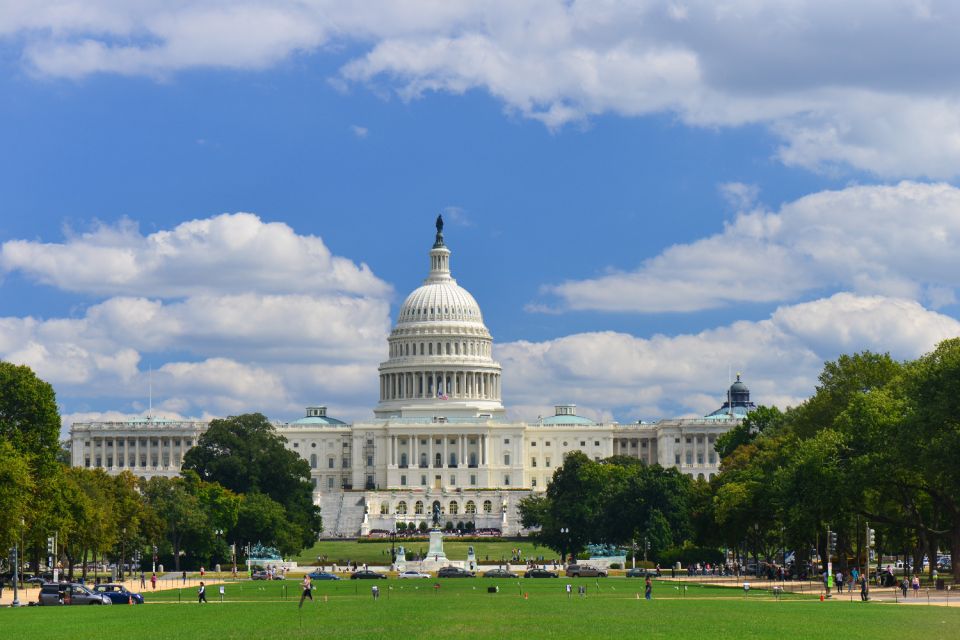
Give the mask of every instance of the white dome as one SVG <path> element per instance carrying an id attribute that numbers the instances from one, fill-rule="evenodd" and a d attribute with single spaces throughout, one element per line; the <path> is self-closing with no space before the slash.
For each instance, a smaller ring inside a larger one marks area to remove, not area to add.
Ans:
<path id="1" fill-rule="evenodd" d="M 413 323 L 436 321 L 454 321 L 483 324 L 483 320 L 479 305 L 470 293 L 458 285 L 452 278 L 446 281 L 424 284 L 410 293 L 400 308 L 397 320 L 397 325 Z"/>

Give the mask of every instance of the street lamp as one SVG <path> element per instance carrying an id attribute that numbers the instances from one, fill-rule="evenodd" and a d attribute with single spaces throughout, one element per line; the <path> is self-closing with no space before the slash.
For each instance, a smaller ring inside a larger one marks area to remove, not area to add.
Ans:
<path id="1" fill-rule="evenodd" d="M 217 539 L 217 543 L 215 549 L 216 557 L 218 557 L 219 551 L 219 546 L 220 540 L 224 533 L 224 529 L 215 529 L 214 532 Z M 213 564 L 217 564 L 216 562 Z"/>
<path id="2" fill-rule="evenodd" d="M 568 548 L 568 545 L 570 529 L 567 527 L 561 527 L 560 531 L 563 541 L 561 545 L 561 555 L 562 553 L 561 563 L 562 567 L 567 565 L 567 557 L 566 552 Z"/>

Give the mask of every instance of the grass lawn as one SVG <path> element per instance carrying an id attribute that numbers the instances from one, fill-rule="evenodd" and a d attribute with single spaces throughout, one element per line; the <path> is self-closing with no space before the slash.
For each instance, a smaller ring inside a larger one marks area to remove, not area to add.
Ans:
<path id="1" fill-rule="evenodd" d="M 195 589 L 184 590 L 181 597 L 190 601 L 177 604 L 178 592 L 148 594 L 148 604 L 142 606 L 80 607 L 38 607 L 0 610 L 0 627 L 7 638 L 68 637 L 73 640 L 136 635 L 153 639 L 312 638 L 601 638 L 620 637 L 740 639 L 747 638 L 816 638 L 835 630 L 860 638 L 957 638 L 960 633 L 960 609 L 836 601 L 822 603 L 812 598 L 786 597 L 777 603 L 766 592 L 754 591 L 747 597 L 732 589 L 692 587 L 684 598 L 668 583 L 656 581 L 653 601 L 635 599 L 642 582 L 622 579 L 572 581 L 574 586 L 587 585 L 587 597 L 567 597 L 563 587 L 569 580 L 561 579 L 491 581 L 487 579 L 440 580 L 413 581 L 391 580 L 318 583 L 313 600 L 298 610 L 299 592 L 296 581 L 226 584 L 225 602 L 220 605 L 217 586 L 209 589 L 210 605 L 195 604 Z M 374 583 L 381 588 L 381 598 L 374 602 L 369 592 Z M 500 593 L 488 594 L 487 585 L 500 584 Z"/>
<path id="2" fill-rule="evenodd" d="M 386 565 L 390 563 L 390 541 L 381 542 L 361 543 L 350 540 L 323 540 L 316 543 L 313 547 L 304 550 L 293 559 L 301 565 L 316 565 L 318 556 L 326 555 L 329 561 L 343 564 L 348 560 L 361 564 L 378 565 Z M 544 556 L 549 559 L 555 558 L 559 555 L 549 548 L 538 546 L 528 540 L 506 540 L 494 539 L 478 542 L 459 542 L 452 538 L 444 538 L 444 550 L 449 560 L 466 560 L 468 547 L 473 545 L 478 561 L 482 563 L 488 556 L 490 561 L 498 561 L 503 557 L 510 559 L 512 549 L 519 548 L 526 557 Z M 408 561 L 416 551 L 426 552 L 429 547 L 428 541 L 408 542 L 397 540 L 396 545 L 405 545 Z"/>

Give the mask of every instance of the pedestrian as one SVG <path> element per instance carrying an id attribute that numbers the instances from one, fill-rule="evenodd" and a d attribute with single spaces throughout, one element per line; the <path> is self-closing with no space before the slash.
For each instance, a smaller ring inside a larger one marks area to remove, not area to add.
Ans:
<path id="1" fill-rule="evenodd" d="M 205 574 L 205 570 L 203 566 L 201 566 L 199 571 L 201 579 L 204 578 Z"/>
<path id="2" fill-rule="evenodd" d="M 145 575 L 143 571 L 141 569 L 140 576 L 140 586 L 141 590 L 145 589 Z"/>
<path id="3" fill-rule="evenodd" d="M 182 583 L 185 585 L 187 578 L 187 574 L 186 570 L 183 570 L 182 575 Z"/>
<path id="4" fill-rule="evenodd" d="M 909 585 L 908 578 L 904 577 L 900 585 L 903 597 L 906 598 L 907 596 Z"/>
<path id="5" fill-rule="evenodd" d="M 371 590 L 372 596 L 374 600 L 378 600 L 379 598 L 379 587 L 375 585 L 371 587 Z"/>
<path id="6" fill-rule="evenodd" d="M 866 602 L 868 599 L 868 592 L 867 579 L 865 574 L 860 576 L 861 597 L 861 601 Z"/>
<path id="7" fill-rule="evenodd" d="M 198 594 L 198 604 L 203 603 L 207 603 L 205 592 L 205 585 L 203 581 L 200 581 L 199 585 Z"/>
<path id="8" fill-rule="evenodd" d="M 645 582 L 645 600 L 652 600 L 652 582 L 651 578 L 647 575 Z"/>
<path id="9" fill-rule="evenodd" d="M 311 579 L 309 575 L 305 575 L 304 579 L 302 583 L 302 592 L 299 604 L 299 608 L 302 608 L 303 604 L 305 598 L 309 598 L 313 602 L 312 594 L 312 590 Z"/>
<path id="10" fill-rule="evenodd" d="M 919 597 L 920 584 L 920 580 L 918 575 L 914 575 L 912 582 L 912 587 L 915 597 Z"/>
<path id="11" fill-rule="evenodd" d="M 838 570 L 835 577 L 835 583 L 837 586 L 838 593 L 841 594 L 843 593 L 843 588 L 844 584 L 843 579 L 843 572 Z"/>
<path id="12" fill-rule="evenodd" d="M 155 572 L 154 572 L 151 577 L 151 581 L 152 589 L 156 591 L 157 576 Z"/>

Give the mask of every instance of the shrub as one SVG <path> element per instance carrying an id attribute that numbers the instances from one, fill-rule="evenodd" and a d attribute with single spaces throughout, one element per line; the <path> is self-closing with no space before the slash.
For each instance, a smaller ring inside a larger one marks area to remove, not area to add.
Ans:
<path id="1" fill-rule="evenodd" d="M 621 564 L 619 563 L 611 563 L 609 566 L 610 569 L 621 569 L 623 568 Z"/>
<path id="2" fill-rule="evenodd" d="M 426 522 L 425 521 L 421 521 L 418 528 L 420 532 L 425 532 L 428 530 L 428 526 Z"/>
<path id="3" fill-rule="evenodd" d="M 445 523 L 444 530 L 446 531 L 450 531 L 454 530 L 454 525 L 452 521 L 448 521 Z"/>
<path id="4" fill-rule="evenodd" d="M 464 523 L 463 521 L 459 521 L 456 526 L 456 528 L 458 531 L 462 531 L 464 528 Z"/>
<path id="5" fill-rule="evenodd" d="M 707 547 L 697 547 L 690 545 L 679 548 L 675 547 L 666 550 L 660 553 L 658 559 L 661 564 L 668 567 L 679 561 L 681 565 L 685 567 L 699 562 L 704 563 L 718 564 L 723 562 L 723 552 L 715 548 Z"/>
<path id="6" fill-rule="evenodd" d="M 407 527 L 407 526 L 405 522 L 398 522 L 396 525 L 396 529 L 399 533 L 400 532 L 406 531 Z"/>

